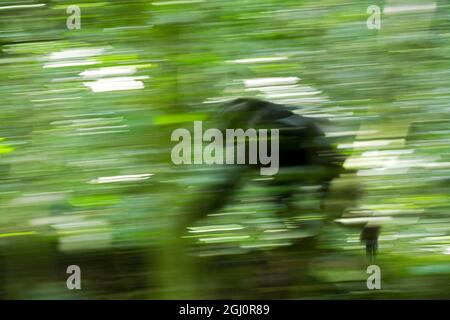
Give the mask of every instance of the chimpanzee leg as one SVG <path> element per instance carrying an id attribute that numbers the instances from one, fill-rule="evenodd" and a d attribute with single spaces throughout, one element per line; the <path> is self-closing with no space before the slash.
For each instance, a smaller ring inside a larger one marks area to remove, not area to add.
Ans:
<path id="1" fill-rule="evenodd" d="M 365 242 L 366 248 L 366 254 L 369 261 L 371 262 L 375 260 L 378 249 L 378 239 L 380 230 L 380 226 L 365 226 L 361 234 L 361 241 Z"/>

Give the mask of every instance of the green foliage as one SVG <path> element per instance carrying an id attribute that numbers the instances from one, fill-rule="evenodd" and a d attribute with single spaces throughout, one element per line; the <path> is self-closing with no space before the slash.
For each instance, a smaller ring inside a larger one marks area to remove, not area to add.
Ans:
<path id="1" fill-rule="evenodd" d="M 291 285 L 295 297 L 362 298 L 449 297 L 443 279 L 449 275 L 450 233 L 449 209 L 450 153 L 448 124 L 450 67 L 449 4 L 442 0 L 431 13 L 415 12 L 403 15 L 382 15 L 382 30 L 367 30 L 367 5 L 390 5 L 391 1 L 241 0 L 217 0 L 161 5 L 164 1 L 41 1 L 45 6 L 0 10 L 0 138 L 0 256 L 9 257 L 7 266 L 0 258 L 0 273 L 6 279 L 0 292 L 7 298 L 67 296 L 64 279 L 57 278 L 66 271 L 57 268 L 60 254 L 79 254 L 95 265 L 97 260 L 88 255 L 102 257 L 107 266 L 92 271 L 85 294 L 92 298 L 153 298 L 202 296 L 209 287 L 231 285 L 252 271 L 261 272 L 261 268 L 248 262 L 278 257 L 284 273 L 312 274 L 311 286 Z M 279 102 L 300 105 L 300 114 L 330 117 L 339 149 L 350 158 L 345 165 L 358 171 L 358 179 L 364 187 L 364 196 L 348 215 L 364 212 L 371 217 L 383 218 L 379 260 L 387 290 L 372 294 L 364 289 L 366 263 L 358 229 L 347 229 L 325 221 L 316 193 L 308 186 L 300 186 L 307 191 L 296 200 L 297 211 L 289 218 L 280 217 L 270 199 L 272 191 L 256 180 L 244 188 L 227 208 L 195 224 L 182 240 L 177 238 L 172 229 L 190 201 L 204 197 L 200 190 L 220 179 L 222 169 L 197 165 L 177 167 L 170 162 L 171 132 L 175 127 L 188 127 L 193 120 L 202 120 L 214 127 L 214 114 L 226 98 L 254 95 Z M 244 79 L 292 77 L 300 78 L 295 91 L 318 91 L 311 99 L 275 97 L 271 92 L 244 87 Z M 223 259 L 235 267 L 228 271 L 220 268 L 202 284 L 195 282 L 198 270 L 182 261 L 185 253 L 204 265 Z M 118 277 L 137 276 L 147 284 L 141 287 L 125 283 L 103 292 L 96 276 L 116 272 Z M 67 5 L 81 6 L 81 30 L 66 29 Z M 318 238 L 318 248 L 298 258 L 294 242 L 311 237 Z M 111 85 L 100 82 L 114 76 L 127 85 L 141 84 L 141 89 L 111 91 Z M 119 264 L 119 270 L 108 269 L 127 250 L 134 250 L 129 264 Z M 85 73 L 112 67 L 122 68 L 118 75 L 89 76 Z M 241 284 L 243 298 L 266 297 L 252 286 Z M 99 178 L 148 175 L 141 179 L 125 179 L 99 183 Z M 242 62 L 242 59 L 275 58 L 268 62 Z M 287 233 L 289 223 L 303 226 Z M 220 290 L 212 291 L 214 297 L 221 298 Z M 36 259 L 45 247 L 45 258 Z M 30 236 L 39 241 L 31 245 Z M 35 269 L 43 265 L 48 272 Z M 328 284 L 340 291 L 329 290 Z"/>

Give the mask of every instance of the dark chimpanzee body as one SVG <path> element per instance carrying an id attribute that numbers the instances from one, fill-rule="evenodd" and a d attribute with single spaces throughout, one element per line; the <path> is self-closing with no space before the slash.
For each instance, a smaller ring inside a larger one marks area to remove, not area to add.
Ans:
<path id="1" fill-rule="evenodd" d="M 324 200 L 329 192 L 331 182 L 342 174 L 351 173 L 343 167 L 345 157 L 338 152 L 320 128 L 319 123 L 327 121 L 301 116 L 293 112 L 296 108 L 252 98 L 239 98 L 226 104 L 218 114 L 218 118 L 224 135 L 226 129 L 279 129 L 279 172 L 282 177 L 278 180 L 278 175 L 273 176 L 269 183 L 275 185 L 292 186 L 292 190 L 283 187 L 284 192 L 278 198 L 284 200 L 288 200 L 303 182 L 314 183 L 321 186 L 320 191 Z M 248 158 L 244 165 L 233 165 L 233 169 L 224 171 L 224 176 L 219 183 L 207 190 L 218 196 L 210 197 L 205 201 L 196 202 L 190 210 L 191 214 L 186 215 L 188 222 L 185 221 L 182 227 L 218 210 L 227 204 L 230 198 L 244 182 L 244 176 L 250 172 L 257 173 L 262 165 L 248 165 Z M 378 236 L 377 232 L 364 231 L 361 237 L 362 241 L 372 240 Z M 354 199 L 358 197 L 357 186 L 348 189 L 347 197 Z M 296 169 L 301 175 L 282 175 L 283 171 L 294 172 Z M 332 218 L 339 218 L 343 210 L 332 214 Z"/>
<path id="2" fill-rule="evenodd" d="M 283 216 L 289 216 L 294 209 L 292 205 L 292 198 L 298 194 L 301 186 L 310 185 L 319 186 L 319 191 L 322 210 L 328 221 L 341 217 L 345 209 L 353 204 L 358 197 L 357 186 L 346 186 L 347 190 L 341 190 L 332 194 L 332 181 L 341 175 L 348 173 L 343 167 L 344 158 L 337 151 L 319 127 L 317 119 L 300 116 L 293 112 L 293 108 L 287 106 L 250 98 L 239 98 L 226 104 L 218 115 L 222 130 L 229 129 L 279 129 L 279 172 L 267 181 L 269 187 L 277 193 L 271 197 L 279 209 L 277 213 Z M 201 199 L 189 207 L 181 222 L 181 233 L 188 226 L 207 215 L 215 213 L 229 203 L 251 173 L 259 174 L 261 165 L 243 165 L 234 165 L 230 168 L 224 168 L 224 176 L 221 181 L 204 192 Z M 363 231 L 360 239 L 366 243 L 367 254 L 369 258 L 374 257 L 377 246 L 378 232 L 372 232 L 362 225 Z M 309 237 L 298 242 L 290 252 L 297 255 L 293 250 L 315 250 L 316 237 Z M 281 261 L 277 265 L 277 269 L 283 268 Z M 266 259 L 270 265 L 275 259 Z M 283 258 L 291 255 L 284 253 Z M 291 271 L 282 271 L 285 275 Z M 327 203 L 327 198 L 333 199 Z"/>
<path id="3" fill-rule="evenodd" d="M 223 130 L 228 129 L 279 129 L 279 174 L 272 176 L 269 184 L 275 186 L 281 186 L 279 194 L 275 198 L 281 203 L 288 203 L 291 198 L 302 184 L 306 182 L 320 186 L 322 197 L 325 197 L 330 186 L 331 181 L 344 172 L 343 165 L 344 158 L 340 155 L 326 138 L 323 132 L 317 124 L 317 120 L 300 116 L 291 111 L 289 107 L 256 99 L 246 98 L 240 98 L 226 104 L 219 114 L 219 121 Z M 181 226 L 183 228 L 208 214 L 213 213 L 225 206 L 244 182 L 244 177 L 253 171 L 256 175 L 262 165 L 258 164 L 249 165 L 247 160 L 244 165 L 233 165 L 232 169 L 227 168 L 221 181 L 207 190 L 204 194 L 205 198 L 194 204 L 186 215 Z M 282 174 L 286 172 L 293 172 L 294 170 L 302 174 Z"/>

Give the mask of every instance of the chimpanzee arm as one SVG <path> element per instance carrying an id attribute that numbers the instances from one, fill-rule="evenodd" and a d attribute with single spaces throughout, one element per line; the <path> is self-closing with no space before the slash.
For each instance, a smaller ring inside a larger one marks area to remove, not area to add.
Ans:
<path id="1" fill-rule="evenodd" d="M 209 186 L 200 192 L 202 194 L 191 202 L 183 213 L 179 220 L 178 227 L 178 232 L 182 233 L 185 232 L 186 228 L 207 215 L 218 211 L 224 207 L 239 187 L 243 176 L 251 169 L 246 165 L 223 165 L 221 169 L 221 180 Z M 246 128 L 249 124 L 254 116 L 260 112 L 267 102 L 254 99 L 241 98 L 229 102 L 225 104 L 223 109 L 217 116 L 216 121 L 220 131 L 224 134 L 226 129 Z"/>
<path id="2" fill-rule="evenodd" d="M 224 166 L 223 168 L 224 174 L 219 181 L 202 190 L 200 195 L 194 199 L 191 203 L 187 205 L 185 212 L 182 213 L 182 217 L 179 218 L 178 229 L 179 233 L 184 233 L 187 227 L 209 214 L 217 212 L 225 206 L 240 187 L 242 177 L 246 175 L 249 168 L 245 166 Z"/>

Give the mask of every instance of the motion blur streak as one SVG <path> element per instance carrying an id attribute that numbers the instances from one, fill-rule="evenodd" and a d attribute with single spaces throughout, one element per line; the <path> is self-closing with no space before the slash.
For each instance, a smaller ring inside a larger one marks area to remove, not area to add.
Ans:
<path id="1" fill-rule="evenodd" d="M 388 0 L 384 1 L 304 0 L 210 0 L 168 1 L 82 0 L 72 3 L 80 8 L 80 28 L 71 30 L 67 26 L 69 1 L 10 1 L 0 3 L 0 299 L 134 299 L 200 298 L 217 299 L 299 298 L 342 299 L 450 298 L 450 194 L 450 3 L 446 0 Z M 274 178 L 248 177 L 247 182 L 223 208 L 207 215 L 178 232 L 177 228 L 194 202 L 207 204 L 211 196 L 225 197 L 224 192 L 208 186 L 221 182 L 227 169 L 216 165 L 174 165 L 171 161 L 171 132 L 178 128 L 191 128 L 194 121 L 203 121 L 205 128 L 220 128 L 220 112 L 226 102 L 244 95 L 290 106 L 293 113 L 315 121 L 344 159 L 347 172 L 330 182 L 331 197 L 323 202 L 315 178 L 324 174 L 316 168 L 283 170 Z M 382 290 L 367 290 L 367 265 L 376 264 L 382 271 Z M 72 264 L 81 267 L 82 290 L 68 290 L 66 268 Z M 283 203 L 275 198 L 284 191 L 283 181 L 299 178 L 298 195 Z M 369 6 L 378 6 L 380 15 L 366 13 Z M 373 29 L 368 28 L 368 19 L 380 19 Z M 377 257 L 366 258 L 365 244 Z M 367 240 L 375 234 L 378 244 Z"/>

